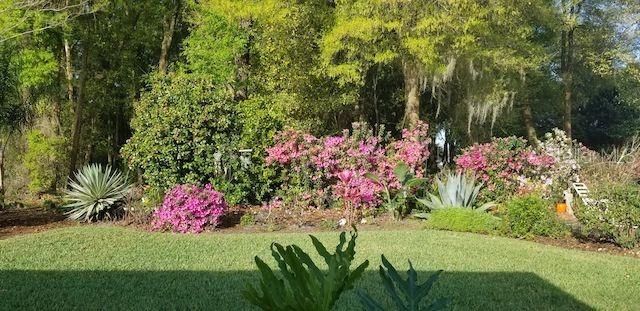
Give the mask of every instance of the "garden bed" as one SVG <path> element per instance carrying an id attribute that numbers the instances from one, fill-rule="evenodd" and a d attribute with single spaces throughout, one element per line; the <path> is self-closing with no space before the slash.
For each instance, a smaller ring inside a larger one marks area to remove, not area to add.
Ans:
<path id="1" fill-rule="evenodd" d="M 20 234 L 39 232 L 55 228 L 78 225 L 77 222 L 66 221 L 66 216 L 61 212 L 57 210 L 45 208 L 33 208 L 27 207 L 25 208 L 12 208 L 0 210 L 0 239 Z"/>

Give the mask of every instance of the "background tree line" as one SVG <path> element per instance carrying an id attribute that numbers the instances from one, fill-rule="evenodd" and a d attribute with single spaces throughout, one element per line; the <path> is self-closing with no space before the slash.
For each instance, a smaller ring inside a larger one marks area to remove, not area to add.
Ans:
<path id="1" fill-rule="evenodd" d="M 276 131 L 291 125 L 318 134 L 337 133 L 357 120 L 381 125 L 393 131 L 428 120 L 435 143 L 432 162 L 449 162 L 461 147 L 496 136 L 523 135 L 535 144 L 539 134 L 558 126 L 593 149 L 609 148 L 634 135 L 640 126 L 640 48 L 639 31 L 640 4 L 633 0 L 421 0 L 304 0 L 300 1 L 252 0 L 8 0 L 0 3 L 0 191 L 17 197 L 60 190 L 69 175 L 84 163 L 99 162 L 130 168 L 143 181 L 161 189 L 176 183 L 212 181 L 238 201 L 260 201 L 272 184 L 274 173 L 260 165 Z"/>

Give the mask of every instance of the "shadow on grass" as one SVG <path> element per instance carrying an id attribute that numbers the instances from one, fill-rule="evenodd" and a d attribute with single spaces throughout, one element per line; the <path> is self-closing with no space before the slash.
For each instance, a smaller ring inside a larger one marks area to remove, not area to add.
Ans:
<path id="1" fill-rule="evenodd" d="M 257 271 L 230 271 L 222 272 L 200 271 L 38 271 L 6 270 L 0 272 L 0 309 L 20 310 L 29 309 L 47 310 L 54 309 L 78 309 L 82 310 L 107 309 L 134 310 L 147 309 L 179 309 L 244 310 L 252 308 L 243 299 L 241 293 L 246 285 L 256 283 L 258 276 Z M 453 299 L 452 310 L 589 310 L 593 309 L 532 273 L 490 273 L 448 272 L 444 271 L 429 298 L 447 296 Z M 377 272 L 368 271 L 357 286 L 366 289 L 373 297 L 384 297 Z M 348 291 L 339 301 L 337 310 L 362 310 L 353 291 Z M 431 272 L 420 272 L 420 279 L 424 280 Z"/>

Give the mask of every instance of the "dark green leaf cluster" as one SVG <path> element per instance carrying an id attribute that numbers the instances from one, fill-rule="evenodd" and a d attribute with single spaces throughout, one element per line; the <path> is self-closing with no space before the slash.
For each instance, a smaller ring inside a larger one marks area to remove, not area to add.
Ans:
<path id="1" fill-rule="evenodd" d="M 418 284 L 417 272 L 413 267 L 411 261 L 409 261 L 409 269 L 407 272 L 407 280 L 403 279 L 392 264 L 386 259 L 384 255 L 381 255 L 382 264 L 379 268 L 379 273 L 383 283 L 385 290 L 395 305 L 397 310 L 407 311 L 430 310 L 444 310 L 449 304 L 449 300 L 442 298 L 436 300 L 427 306 L 423 306 L 423 301 L 427 296 L 442 272 L 442 269 L 433 274 L 422 284 Z M 363 291 L 359 291 L 358 295 L 365 310 L 374 311 L 381 311 L 385 310 L 380 303 L 375 300 Z"/>
<path id="2" fill-rule="evenodd" d="M 317 238 L 310 236 L 314 246 L 327 265 L 327 271 L 321 270 L 308 255 L 299 247 L 295 245 L 283 246 L 277 243 L 271 244 L 272 254 L 278 265 L 282 278 L 278 277 L 266 263 L 256 256 L 255 261 L 261 274 L 259 289 L 250 286 L 244 293 L 245 297 L 253 304 L 265 310 L 331 310 L 338 299 L 343 292 L 352 288 L 355 282 L 362 274 L 368 265 L 368 259 L 352 271 L 350 267 L 355 256 L 355 251 L 357 231 L 353 231 L 347 244 L 344 231 L 340 234 L 339 243 L 335 249 L 335 253 L 331 254 Z"/>

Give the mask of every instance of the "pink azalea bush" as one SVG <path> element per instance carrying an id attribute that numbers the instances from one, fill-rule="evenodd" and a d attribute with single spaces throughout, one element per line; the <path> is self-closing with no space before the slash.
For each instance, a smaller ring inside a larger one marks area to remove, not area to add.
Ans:
<path id="1" fill-rule="evenodd" d="M 557 163 L 555 158 L 543 151 L 537 151 L 530 147 L 524 139 L 513 137 L 506 138 L 494 138 L 491 142 L 483 144 L 475 144 L 463 150 L 462 154 L 455 159 L 459 170 L 472 173 L 486 184 L 483 190 L 483 196 L 487 199 L 496 200 L 514 193 L 525 193 L 545 187 L 553 183 L 550 174 Z"/>
<path id="2" fill-rule="evenodd" d="M 194 185 L 178 185 L 171 189 L 165 196 L 162 206 L 153 213 L 152 230 L 168 230 L 181 233 L 200 233 L 207 227 L 216 227 L 219 223 L 221 217 L 227 209 L 223 194 L 214 190 L 209 183 L 203 187 L 199 187 Z"/>
<path id="3" fill-rule="evenodd" d="M 397 140 L 390 139 L 390 134 L 382 130 L 375 132 L 364 123 L 354 123 L 352 131 L 344 130 L 341 135 L 318 137 L 297 130 L 286 130 L 276 134 L 274 146 L 267 149 L 266 164 L 278 167 L 283 173 L 284 184 L 281 190 L 283 198 L 290 204 L 305 206 L 325 207 L 337 202 L 345 203 L 354 208 L 372 208 L 379 205 L 382 186 L 366 177 L 368 173 L 375 174 L 393 189 L 400 186 L 392 171 L 398 163 L 403 162 L 409 166 L 413 174 L 421 177 L 424 173 L 424 165 L 429 155 L 428 125 L 422 122 L 412 130 L 403 130 L 401 139 Z"/>

